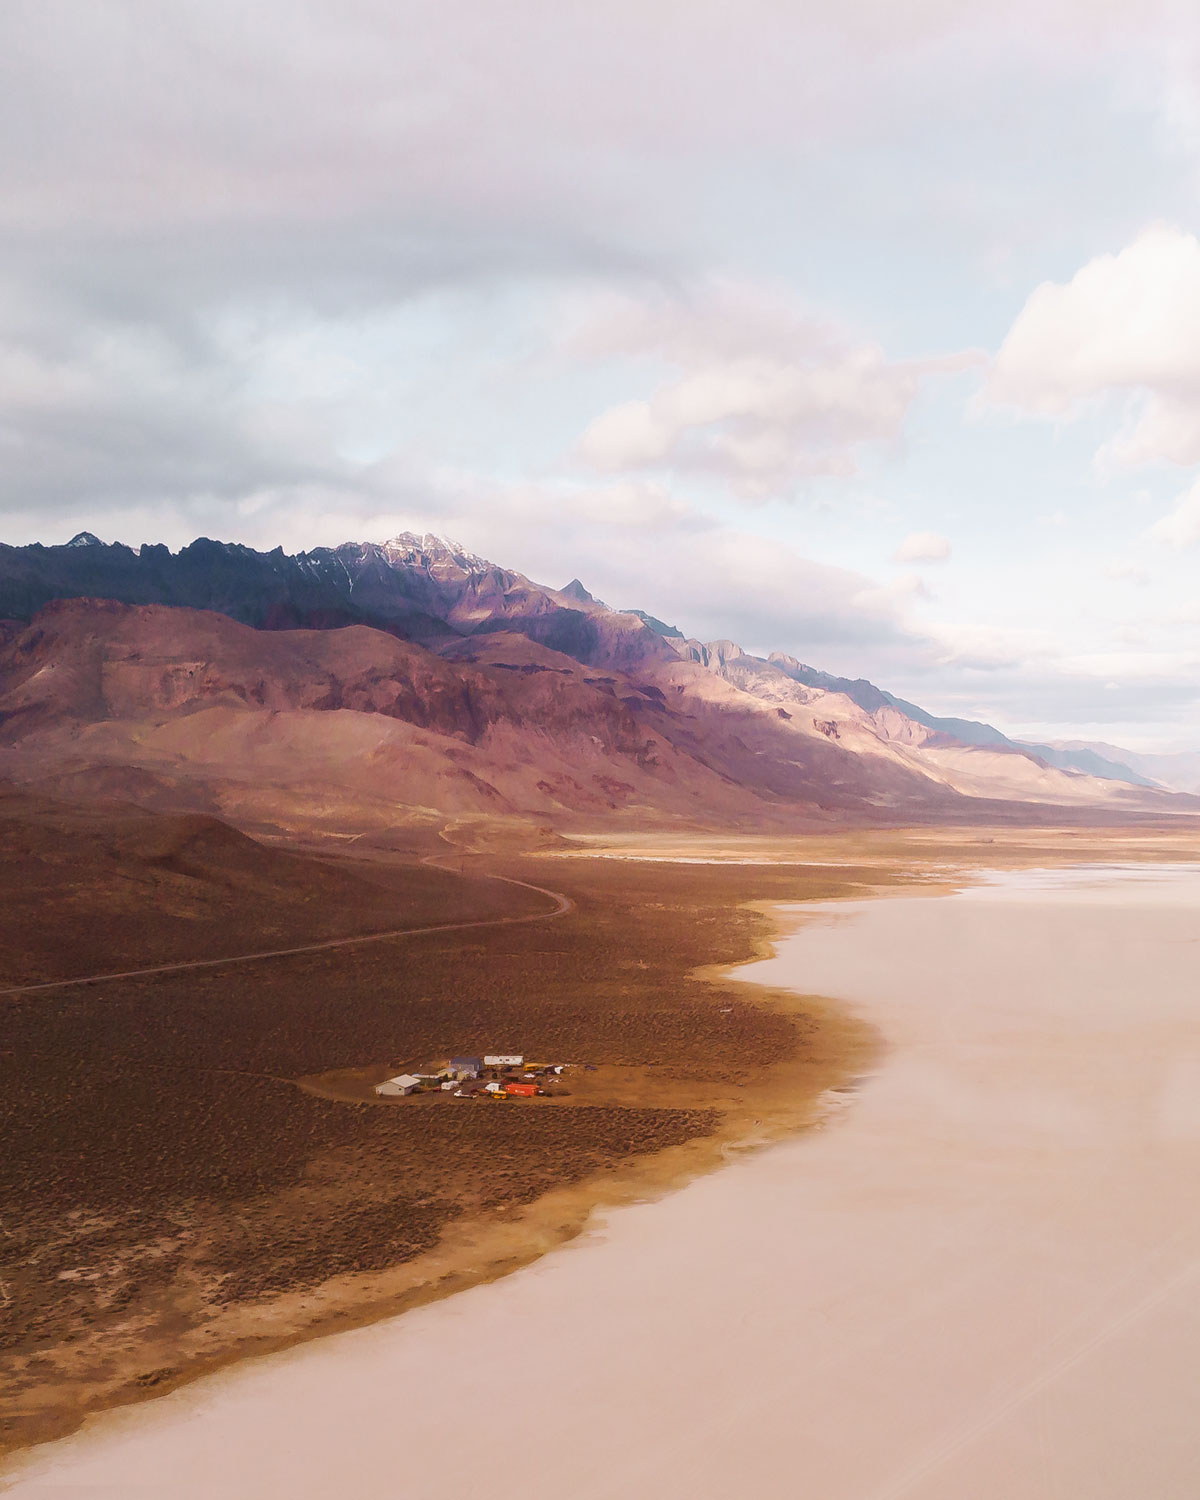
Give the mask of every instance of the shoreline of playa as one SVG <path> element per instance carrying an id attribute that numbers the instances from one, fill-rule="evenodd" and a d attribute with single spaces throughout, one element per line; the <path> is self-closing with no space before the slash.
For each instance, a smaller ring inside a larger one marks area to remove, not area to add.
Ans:
<path id="1" fill-rule="evenodd" d="M 848 1005 L 872 1024 L 890 1020 L 888 1058 L 835 1123 L 699 1179 L 660 1202 L 611 1212 L 573 1253 L 548 1256 L 509 1279 L 224 1377 L 31 1457 L 11 1483 L 20 1500 L 76 1483 L 103 1500 L 170 1478 L 181 1500 L 220 1494 L 303 1499 L 393 1475 L 413 1500 L 468 1492 L 480 1453 L 506 1442 L 539 1457 L 521 1483 L 533 1500 L 569 1493 L 584 1500 L 634 1493 L 703 1500 L 783 1480 L 846 1500 L 955 1500 L 968 1486 L 984 1500 L 1043 1491 L 1127 1500 L 1135 1470 L 1161 1500 L 1187 1500 L 1200 1458 L 1188 1401 L 1200 1332 L 1186 1315 L 1200 1250 L 1200 1228 L 1179 1190 L 1200 1163 L 1200 1107 L 1184 1084 L 1200 1073 L 1200 1025 L 1180 938 L 1191 940 L 1200 887 L 1195 871 L 1144 883 L 1130 902 L 1117 890 L 1055 894 L 1068 875 L 999 895 L 981 885 L 941 901 L 824 903 L 747 980 L 843 976 Z M 1166 952 L 1152 1002 L 1137 987 L 1148 954 Z M 465 1352 L 506 1348 L 511 1375 Z M 964 989 L 964 952 L 985 965 Z"/>
<path id="2" fill-rule="evenodd" d="M 1200 1071 L 1200 1030 L 1182 953 L 1162 966 L 1152 1014 L 1133 984 L 1147 957 L 1192 931 L 1200 884 L 1193 869 L 1121 889 L 1097 871 L 1094 896 L 1061 870 L 1024 889 L 977 885 L 942 900 L 828 902 L 804 910 L 774 957 L 746 967 L 746 982 L 772 986 L 802 974 L 826 988 L 840 975 L 849 1009 L 888 1031 L 888 1057 L 829 1128 L 784 1141 L 656 1201 L 606 1214 L 572 1253 L 545 1256 L 516 1275 L 387 1322 L 234 1370 L 150 1407 L 115 1414 L 53 1450 L 30 1453 L 8 1480 L 19 1500 L 77 1482 L 104 1500 L 171 1474 L 178 1496 L 307 1497 L 400 1474 L 411 1500 L 466 1492 L 478 1452 L 506 1440 L 540 1456 L 522 1486 L 535 1500 L 569 1491 L 582 1500 L 632 1493 L 704 1499 L 784 1479 L 848 1499 L 954 1500 L 969 1480 L 983 1500 L 1000 1500 L 1056 1482 L 1059 1492 L 1125 1500 L 1130 1447 L 1162 1500 L 1185 1500 L 1200 1454 L 1181 1415 L 1196 1352 L 1173 1302 L 1191 1286 L 1200 1231 L 1180 1209 L 1179 1181 L 1200 1164 L 1200 1114 L 1167 1085 L 1181 1056 Z M 1146 1083 L 1162 1074 L 1171 1116 L 1150 1101 L 1161 1148 L 1146 1155 Z M 496 1360 L 464 1358 L 472 1349 L 505 1348 L 514 1376 L 499 1380 Z M 992 966 L 963 988 L 964 952 Z M 1138 1422 L 1151 1423 L 1155 1446 L 1137 1440 Z"/>
<path id="3" fill-rule="evenodd" d="M 801 1102 L 794 1095 L 795 1078 L 779 1077 L 779 1113 L 774 1115 L 757 1102 L 759 1114 L 725 1122 L 731 1128 L 674 1151 L 643 1159 L 617 1181 L 609 1179 L 598 1194 L 590 1183 L 548 1194 L 521 1217 L 476 1238 L 466 1237 L 434 1266 L 440 1279 L 396 1299 L 364 1304 L 359 1283 L 356 1307 L 331 1324 L 315 1330 L 310 1326 L 265 1348 L 260 1334 L 248 1354 L 235 1353 L 178 1385 L 191 1385 L 194 1379 L 236 1378 L 240 1369 L 285 1350 L 303 1355 L 304 1346 L 350 1328 L 365 1331 L 407 1310 L 437 1305 L 467 1289 L 483 1287 L 533 1263 L 579 1234 L 580 1230 L 613 1207 L 668 1197 L 729 1161 L 785 1139 L 818 1120 L 820 1096 L 862 1072 L 877 1038 L 869 1041 L 861 1022 L 852 1022 L 856 1056 L 836 1059 L 837 1067 L 821 1079 L 807 1078 L 808 1092 Z M 711 977 L 702 970 L 697 977 L 725 979 L 732 969 L 741 984 L 742 971 L 771 960 L 814 908 L 801 902 L 761 903 L 772 907 L 772 930 L 755 955 L 733 966 L 715 966 Z M 817 1004 L 801 990 L 789 991 L 749 979 L 764 994 L 781 998 L 790 1010 L 808 1014 Z M 86 1420 L 85 1439 L 105 1430 L 104 1423 L 124 1420 L 126 1403 Z M 871 896 L 918 897 L 935 894 L 934 884 L 913 888 L 883 887 Z M 18 1475 L 39 1449 L 14 1452 L 4 1470 L 6 1476 Z M 942 876 L 940 890 L 967 882 L 971 873 L 963 869 L 954 883 Z M 839 1002 L 829 1002 L 829 1017 L 836 1021 L 847 1015 Z M 456 1251 L 464 1258 L 456 1267 L 452 1260 Z M 849 904 L 862 905 L 861 894 Z M 153 1390 L 147 1400 L 163 1394 Z"/>
<path id="4" fill-rule="evenodd" d="M 738 1157 L 809 1127 L 821 1115 L 821 1098 L 860 1070 L 879 1040 L 825 1001 L 760 987 L 746 992 L 738 978 L 739 997 L 764 1011 L 777 1011 L 804 1026 L 790 1055 L 761 1072 L 751 1087 L 738 1086 L 717 1097 L 718 1123 L 714 1131 L 550 1190 L 512 1214 L 477 1216 L 451 1223 L 431 1251 L 384 1271 L 337 1278 L 298 1294 L 274 1298 L 268 1308 L 234 1312 L 218 1354 L 188 1353 L 184 1363 L 156 1380 L 122 1387 L 114 1398 L 104 1394 L 85 1404 L 67 1404 L 43 1423 L 26 1425 L 19 1439 L 0 1450 L 0 1487 L 31 1453 L 190 1386 L 341 1333 L 369 1327 L 507 1276 L 576 1238 L 600 1214 L 623 1205 L 661 1198 Z M 729 910 L 757 912 L 768 924 L 733 963 L 705 964 L 682 977 L 712 991 L 715 1006 L 719 988 L 746 965 L 770 956 L 790 926 L 784 915 L 796 902 L 745 900 Z M 671 1108 L 713 1102 L 712 1089 L 680 1082 L 664 1092 Z M 647 1079 L 657 1095 L 664 1094 L 663 1081 Z M 135 1350 L 132 1368 L 148 1362 Z"/>

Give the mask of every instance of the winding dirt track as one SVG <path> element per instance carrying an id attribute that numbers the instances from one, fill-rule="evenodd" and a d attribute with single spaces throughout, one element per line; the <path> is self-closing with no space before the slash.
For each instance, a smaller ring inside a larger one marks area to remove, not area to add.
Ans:
<path id="1" fill-rule="evenodd" d="M 403 928 L 322 941 L 290 947 L 216 958 L 176 962 L 132 970 L 103 973 L 0 989 L 0 998 L 82 985 L 253 962 L 435 933 L 468 930 L 549 920 L 565 914 L 574 908 L 574 903 L 567 895 L 510 877 L 490 874 L 482 877 L 527 889 L 551 899 L 555 904 L 552 910 L 521 915 Z M 421 862 L 433 866 L 441 856 L 428 856 Z"/>

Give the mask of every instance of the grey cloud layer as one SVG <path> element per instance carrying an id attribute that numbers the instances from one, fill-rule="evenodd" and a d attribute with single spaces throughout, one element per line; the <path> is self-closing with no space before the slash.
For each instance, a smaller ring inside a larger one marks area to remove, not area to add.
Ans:
<path id="1" fill-rule="evenodd" d="M 264 305 L 334 317 L 397 307 L 428 286 L 511 277 L 674 277 L 703 263 L 705 177 L 716 163 L 797 163 L 822 142 L 882 129 L 902 100 L 953 57 L 978 71 L 980 54 L 1036 50 L 1017 12 L 996 18 L 948 2 L 896 9 L 860 0 L 824 20 L 784 3 L 652 4 L 444 3 L 134 4 L 23 0 L 0 15 L 0 381 L 4 382 L 8 506 L 71 506 L 157 493 L 164 504 L 227 498 L 299 482 L 356 487 L 354 468 L 315 441 L 311 409 L 291 432 L 289 411 L 267 412 L 244 393 L 255 351 L 229 348 L 212 331 L 225 315 Z M 607 468 L 650 456 L 768 490 L 803 472 L 845 471 L 859 442 L 895 436 L 911 396 L 914 374 L 861 343 L 832 359 L 780 360 L 777 336 L 758 319 L 756 347 L 720 348 L 640 408 L 602 418 L 585 445 Z M 1147 12 L 1066 4 L 1035 8 L 1048 49 L 1117 33 Z"/>

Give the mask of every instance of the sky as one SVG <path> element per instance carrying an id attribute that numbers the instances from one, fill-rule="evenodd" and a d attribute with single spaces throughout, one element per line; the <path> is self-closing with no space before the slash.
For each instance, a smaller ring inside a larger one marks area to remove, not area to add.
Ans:
<path id="1" fill-rule="evenodd" d="M 552 586 L 576 577 L 612 606 L 642 608 L 698 637 L 785 651 L 826 670 L 869 678 L 935 712 L 981 718 L 1028 738 L 1102 739 L 1142 750 L 1200 748 L 1200 9 L 1150 0 L 842 1 L 836 7 L 799 0 L 428 0 L 175 1 L 8 0 L 0 20 L 0 542 L 63 542 L 83 528 L 111 541 L 186 543 L 199 535 L 288 550 L 432 531 Z"/>

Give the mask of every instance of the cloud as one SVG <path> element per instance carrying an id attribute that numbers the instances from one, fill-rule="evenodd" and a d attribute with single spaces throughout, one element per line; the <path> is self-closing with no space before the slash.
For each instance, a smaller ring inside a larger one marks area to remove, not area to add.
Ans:
<path id="1" fill-rule="evenodd" d="M 577 536 L 579 549 L 586 554 L 594 544 L 585 540 L 585 533 L 594 533 L 612 547 L 617 540 L 612 533 L 629 533 L 636 548 L 647 537 L 664 534 L 673 537 L 710 529 L 715 522 L 661 484 L 638 480 L 586 484 L 560 479 L 504 483 L 469 474 L 442 474 L 435 499 L 431 488 L 426 491 L 435 507 L 460 509 L 464 524 L 478 511 L 475 523 L 487 533 L 511 541 L 527 529 L 545 532 L 558 537 Z"/>
<path id="2" fill-rule="evenodd" d="M 751 651 L 783 650 L 831 670 L 861 672 L 866 657 L 883 667 L 890 661 L 923 653 L 927 648 L 922 634 L 907 617 L 913 593 L 882 588 L 865 574 L 820 563 L 777 541 L 729 527 L 714 528 L 668 539 L 655 549 L 629 548 L 609 558 L 594 558 L 592 567 L 601 571 L 601 594 L 611 602 L 638 606 L 703 639 L 732 639 Z"/>
<path id="3" fill-rule="evenodd" d="M 85 217 L 99 231 L 264 222 L 284 213 L 296 228 L 407 202 L 419 228 L 469 199 L 512 227 L 588 198 L 615 219 L 631 208 L 621 179 L 648 159 L 672 164 L 721 150 L 763 151 L 857 132 L 896 111 L 896 95 L 942 63 L 942 89 L 953 107 L 963 94 L 962 65 L 984 74 L 1002 55 L 1041 54 L 1066 69 L 1123 40 L 1182 29 L 1166 4 L 1103 4 L 1101 0 L 1018 0 L 1004 8 L 963 7 L 961 0 L 918 0 L 902 10 L 878 0 L 855 0 L 829 11 L 770 0 L 713 0 L 681 27 L 678 6 L 658 0 L 616 0 L 594 9 L 517 0 L 501 9 L 473 0 L 395 6 L 384 0 L 260 0 L 251 13 L 231 0 L 182 0 L 149 22 L 137 0 L 94 6 L 71 0 L 5 6 L 0 66 L 0 124 L 23 148 L 6 154 L 0 208 L 17 227 L 57 229 Z"/>
<path id="4" fill-rule="evenodd" d="M 896 441 L 924 373 L 961 364 L 961 358 L 938 361 L 890 361 L 880 347 L 797 305 L 795 298 L 777 290 L 711 279 L 678 292 L 626 299 L 606 307 L 597 322 L 571 338 L 567 347 L 579 358 L 622 356 L 676 372 L 659 382 L 648 397 L 614 404 L 591 422 L 577 443 L 576 458 L 598 472 L 652 470 L 717 478 L 749 499 L 788 492 L 805 476 L 855 474 L 863 449 Z"/>
<path id="5" fill-rule="evenodd" d="M 919 575 L 907 574 L 886 584 L 870 586 L 853 595 L 850 602 L 857 607 L 868 610 L 879 609 L 901 609 L 907 601 L 915 599 L 928 599 L 931 593 Z"/>
<path id="6" fill-rule="evenodd" d="M 600 415 L 583 434 L 578 449 L 581 459 L 602 471 L 657 468 L 719 476 L 749 496 L 788 490 L 801 476 L 850 475 L 857 471 L 857 450 L 867 444 L 894 440 L 918 387 L 915 372 L 889 365 L 878 349 L 850 349 L 831 359 L 798 358 L 789 365 L 750 359 L 708 365 L 660 387 L 649 400 L 624 403 Z"/>
<path id="7" fill-rule="evenodd" d="M 1008 7 L 853 0 L 836 8 L 724 0 L 683 11 L 674 0 L 611 0 L 607 5 L 361 0 L 180 0 L 175 6 L 45 0 L 0 7 L 0 246 L 0 444 L 4 540 L 64 539 L 75 530 L 179 544 L 200 533 L 292 548 L 430 526 L 552 582 L 580 573 L 605 597 L 647 608 L 692 630 L 812 655 L 820 665 L 949 694 L 978 671 L 1009 705 L 1054 676 L 1046 661 L 976 635 L 955 662 L 919 623 L 920 596 L 717 523 L 696 499 L 724 489 L 750 500 L 790 493 L 809 477 L 868 470 L 872 490 L 889 492 L 876 464 L 907 440 L 942 445 L 935 402 L 913 405 L 938 363 L 921 356 L 977 337 L 997 288 L 976 299 L 976 270 L 994 249 L 1012 276 L 1049 247 L 1124 243 L 1128 213 L 1161 212 L 1147 122 L 1159 117 L 1186 151 L 1200 148 L 1191 12 L 1156 0 L 1016 0 Z M 1020 409 L 1057 417 L 1112 392 L 1146 451 L 1192 451 L 1191 367 L 1062 379 L 1049 396 L 1010 350 L 1005 362 Z M 567 298 L 604 302 L 563 360 L 554 313 Z M 847 309 L 848 328 L 805 299 L 816 292 Z M 586 432 L 575 467 L 564 473 L 562 455 Z"/>
<path id="8" fill-rule="evenodd" d="M 1176 549 L 1188 548 L 1200 541 L 1200 480 L 1197 480 L 1178 497 L 1172 510 L 1149 528 L 1147 535 L 1154 540 Z"/>
<path id="9" fill-rule="evenodd" d="M 46 329 L 23 336 L 0 312 L 0 448 L 4 452 L 8 500 L 44 517 L 76 505 L 99 510 L 141 499 L 183 504 L 204 500 L 215 510 L 240 500 L 260 486 L 327 484 L 348 479 L 349 467 L 340 460 L 319 413 L 301 403 L 256 401 L 248 387 L 255 362 L 239 359 L 234 349 L 187 350 L 160 327 L 135 327 L 100 319 L 80 325 L 67 340 Z"/>
<path id="10" fill-rule="evenodd" d="M 303 486 L 358 490 L 347 407 L 387 392 L 397 412 L 413 398 L 395 377 L 396 345 L 380 347 L 371 330 L 411 313 L 404 357 L 437 373 L 444 351 L 423 340 L 428 298 L 445 296 L 465 347 L 480 304 L 498 305 L 518 287 L 544 305 L 563 284 L 712 286 L 703 269 L 740 242 L 758 248 L 762 234 L 726 207 L 729 184 L 766 172 L 748 207 L 774 202 L 818 143 L 893 143 L 893 127 L 954 118 L 965 92 L 961 69 L 989 77 L 997 48 L 1018 65 L 1037 11 L 1036 48 L 1075 68 L 1079 38 L 1125 33 L 1134 22 L 1066 0 L 987 15 L 941 0 L 905 8 L 858 0 L 826 16 L 771 0 L 717 0 L 681 30 L 675 5 L 620 0 L 592 10 L 520 0 L 502 11 L 473 0 L 397 8 L 380 0 L 264 0 L 250 12 L 228 0 L 184 0 L 150 20 L 135 0 L 0 6 L 0 134 L 20 147 L 0 154 L 0 377 L 14 392 L 0 431 L 8 512 L 31 526 L 40 515 L 151 505 L 219 531 L 247 495 Z M 687 321 L 688 294 L 663 298 L 662 371 L 650 392 L 607 389 L 570 430 L 609 403 L 585 445 L 599 473 L 660 469 L 723 478 L 749 496 L 780 492 L 807 474 L 851 473 L 869 451 L 895 441 L 925 366 L 889 360 L 873 339 L 830 330 L 777 295 L 728 292 Z M 301 396 L 279 379 L 282 354 L 314 324 L 347 332 L 325 342 Z M 527 327 L 510 333 L 514 345 L 535 341 Z M 337 371 L 348 348 L 356 379 Z M 457 456 L 448 437 L 434 462 Z"/>
<path id="11" fill-rule="evenodd" d="M 1077 416 L 1088 401 L 1114 393 L 1124 400 L 1123 428 L 1104 450 L 1105 457 L 1125 466 L 1165 459 L 1181 464 L 1200 462 L 1200 241 L 1193 235 L 1166 223 L 1148 226 L 1126 249 L 1090 260 L 1066 283 L 1042 283 L 1027 300 L 996 356 L 986 388 L 986 399 L 1036 416 L 1065 419 Z"/>
<path id="12" fill-rule="evenodd" d="M 1126 561 L 1117 561 L 1106 565 L 1103 571 L 1106 578 L 1118 582 L 1128 582 L 1143 587 L 1148 585 L 1150 580 L 1149 571 L 1142 564 Z"/>
<path id="13" fill-rule="evenodd" d="M 1007 670 L 1036 673 L 1045 671 L 1062 652 L 1061 640 L 1051 631 L 1032 626 L 1003 624 L 999 625 L 959 621 L 949 624 L 931 624 L 926 631 L 932 647 L 931 658 L 941 667 L 952 667 L 973 673 L 980 672 L 991 674 Z"/>
<path id="14" fill-rule="evenodd" d="M 894 558 L 897 562 L 941 562 L 949 559 L 952 549 L 949 539 L 937 533 L 929 532 L 914 532 L 904 538 L 895 551 Z"/>

